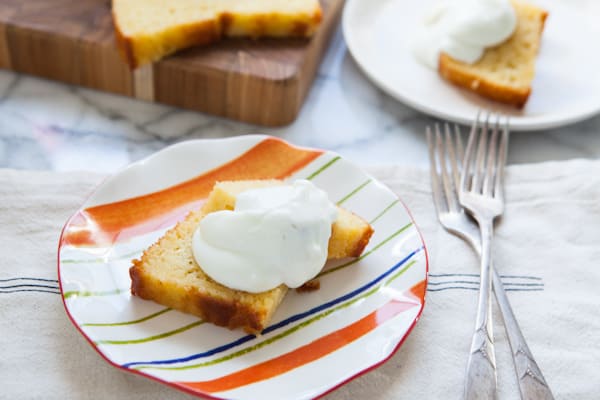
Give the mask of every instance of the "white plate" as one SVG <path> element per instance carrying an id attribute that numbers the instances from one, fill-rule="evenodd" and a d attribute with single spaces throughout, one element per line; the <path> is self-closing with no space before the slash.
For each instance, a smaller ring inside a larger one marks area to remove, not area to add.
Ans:
<path id="1" fill-rule="evenodd" d="M 387 360 L 403 342 L 422 312 L 427 280 L 427 258 L 424 244 L 411 216 L 393 192 L 355 166 L 331 152 L 294 147 L 279 139 L 265 136 L 244 136 L 225 139 L 188 141 L 169 147 L 107 179 L 67 222 L 61 236 L 58 260 L 59 281 L 66 310 L 74 325 L 106 360 L 116 367 L 148 377 L 193 394 L 214 398 L 243 399 L 305 399 L 320 396 Z M 325 190 L 332 200 L 370 221 L 375 232 L 361 258 L 330 262 L 320 277 L 321 289 L 302 294 L 291 291 L 282 302 L 271 323 L 259 337 L 203 323 L 197 318 L 133 296 L 129 293 L 130 281 L 128 272 L 132 259 L 136 258 L 189 211 L 199 206 L 217 179 L 306 178 Z M 100 394 L 103 388 L 92 388 Z"/>
<path id="2" fill-rule="evenodd" d="M 586 118 L 600 112 L 600 29 L 600 2 L 589 0 L 530 0 L 549 11 L 536 64 L 536 75 L 532 85 L 532 93 L 524 109 L 520 111 L 488 101 L 444 81 L 432 70 L 417 62 L 413 56 L 411 39 L 426 12 L 439 0 L 412 1 L 408 0 L 348 0 L 343 15 L 343 32 L 350 52 L 358 64 L 370 79 L 393 97 L 418 110 L 436 117 L 470 125 L 479 109 L 495 110 L 511 115 L 511 130 L 537 130 L 566 125 Z"/>

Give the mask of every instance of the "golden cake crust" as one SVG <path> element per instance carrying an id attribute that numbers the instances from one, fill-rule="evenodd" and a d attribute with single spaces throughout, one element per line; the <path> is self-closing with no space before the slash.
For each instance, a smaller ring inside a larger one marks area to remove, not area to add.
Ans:
<path id="1" fill-rule="evenodd" d="M 442 53 L 439 58 L 438 71 L 443 78 L 456 85 L 469 90 L 489 99 L 520 108 L 524 106 L 528 99 L 531 92 L 531 84 L 534 74 L 535 61 L 545 21 L 548 15 L 546 11 L 531 5 L 518 2 L 513 2 L 517 16 L 517 27 L 512 36 L 500 45 L 487 49 L 481 59 L 472 65 L 454 59 L 449 55 Z"/>

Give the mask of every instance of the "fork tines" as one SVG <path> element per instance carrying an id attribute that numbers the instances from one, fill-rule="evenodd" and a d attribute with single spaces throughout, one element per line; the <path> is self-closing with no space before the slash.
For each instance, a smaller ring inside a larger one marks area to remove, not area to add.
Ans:
<path id="1" fill-rule="evenodd" d="M 463 163 L 464 153 L 460 129 L 458 125 L 454 125 L 454 136 L 448 123 L 444 123 L 445 139 L 442 135 L 439 124 L 434 124 L 435 140 L 435 145 L 430 127 L 426 126 L 426 135 L 428 143 L 432 185 L 443 190 L 434 190 L 434 197 L 435 206 L 440 210 L 449 209 L 453 211 L 457 211 L 461 208 L 457 194 L 460 187 L 460 169 Z M 445 199 L 440 197 L 445 195 Z M 441 183 L 438 177 L 441 177 Z"/>
<path id="2" fill-rule="evenodd" d="M 502 198 L 503 172 L 503 166 L 506 161 L 509 134 L 508 117 L 505 117 L 505 122 L 501 125 L 499 113 L 494 116 L 488 112 L 483 122 L 480 118 L 480 113 L 478 113 L 476 120 L 471 129 L 466 151 L 466 157 L 463 162 L 463 177 L 460 188 L 464 191 Z M 493 117 L 496 122 L 489 122 Z M 476 153 L 474 147 L 477 146 Z"/>
<path id="3" fill-rule="evenodd" d="M 426 126 L 426 135 L 428 143 L 432 184 L 439 189 L 433 199 L 437 208 L 456 210 L 461 208 L 457 194 L 461 189 L 492 196 L 502 198 L 503 170 L 500 166 L 505 165 L 508 145 L 509 127 L 508 117 L 503 117 L 499 114 L 493 114 L 489 112 L 482 119 L 480 111 L 471 127 L 466 152 L 462 142 L 462 136 L 459 126 L 455 124 L 453 130 L 448 122 L 444 123 L 443 132 L 438 123 L 434 124 L 433 133 L 430 126 Z M 472 151 L 474 146 L 477 146 L 476 152 Z M 461 183 L 461 171 L 464 177 Z"/>

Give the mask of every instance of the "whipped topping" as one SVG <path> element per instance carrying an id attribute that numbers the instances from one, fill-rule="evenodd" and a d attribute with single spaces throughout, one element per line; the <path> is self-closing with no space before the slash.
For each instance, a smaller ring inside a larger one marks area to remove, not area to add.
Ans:
<path id="1" fill-rule="evenodd" d="M 307 180 L 299 180 L 289 185 L 252 189 L 242 192 L 237 196 L 235 209 L 210 213 L 202 219 L 192 238 L 193 255 L 206 274 L 216 281 L 230 288 L 255 293 L 265 291 L 283 284 L 291 288 L 298 287 L 316 276 L 325 264 L 332 224 L 337 217 L 337 208 L 329 200 L 326 193 Z"/>
<path id="2" fill-rule="evenodd" d="M 471 64 L 479 60 L 487 47 L 491 47 L 501 43 L 511 36 L 516 26 L 516 14 L 510 0 L 450 0 L 445 3 L 437 5 L 426 17 L 420 31 L 417 33 L 413 48 L 416 58 L 424 64 L 434 69 L 438 67 L 439 53 L 443 52 L 458 60 Z"/>

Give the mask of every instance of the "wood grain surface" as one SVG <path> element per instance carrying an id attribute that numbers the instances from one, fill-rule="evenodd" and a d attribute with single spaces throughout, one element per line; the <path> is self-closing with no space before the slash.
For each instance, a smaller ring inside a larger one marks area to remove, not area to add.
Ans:
<path id="1" fill-rule="evenodd" d="M 133 97 L 183 107 L 259 125 L 276 126 L 288 124 L 294 120 L 310 87 L 332 32 L 341 14 L 343 0 L 321 0 L 324 11 L 323 22 L 313 39 L 225 39 L 217 44 L 185 50 L 149 66 L 132 71 L 120 57 L 116 48 L 109 0 L 1 0 L 0 5 L 0 67 L 45 78 Z"/>

